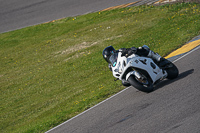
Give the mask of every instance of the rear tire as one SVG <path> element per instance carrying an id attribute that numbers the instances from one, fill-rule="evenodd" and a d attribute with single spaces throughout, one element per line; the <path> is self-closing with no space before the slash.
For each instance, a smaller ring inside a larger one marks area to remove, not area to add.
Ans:
<path id="1" fill-rule="evenodd" d="M 168 64 L 168 66 L 170 67 L 165 69 L 168 75 L 166 78 L 169 79 L 174 79 L 178 77 L 179 73 L 178 68 L 172 63 Z"/>
<path id="2" fill-rule="evenodd" d="M 130 77 L 128 79 L 129 83 L 134 87 L 140 91 L 147 92 L 148 92 L 148 93 L 153 91 L 154 89 L 153 85 L 149 79 L 148 78 L 146 79 L 148 83 L 149 84 L 144 84 L 139 82 L 134 75 L 130 75 Z"/>

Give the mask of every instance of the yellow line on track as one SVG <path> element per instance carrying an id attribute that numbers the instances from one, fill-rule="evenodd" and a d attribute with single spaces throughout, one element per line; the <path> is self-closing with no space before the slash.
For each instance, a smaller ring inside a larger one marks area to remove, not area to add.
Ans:
<path id="1" fill-rule="evenodd" d="M 194 41 L 187 44 L 178 49 L 167 56 L 164 58 L 168 58 L 178 55 L 188 52 L 196 47 L 200 45 L 200 39 L 195 41 Z"/>
<path id="2" fill-rule="evenodd" d="M 158 1 L 153 4 L 164 3 L 174 2 L 178 0 L 158 0 Z"/>
<path id="3" fill-rule="evenodd" d="M 124 8 L 137 3 L 141 1 L 141 0 L 138 1 L 126 4 L 124 4 L 120 5 L 107 8 L 103 10 L 100 11 L 103 11 L 112 10 L 118 8 Z"/>

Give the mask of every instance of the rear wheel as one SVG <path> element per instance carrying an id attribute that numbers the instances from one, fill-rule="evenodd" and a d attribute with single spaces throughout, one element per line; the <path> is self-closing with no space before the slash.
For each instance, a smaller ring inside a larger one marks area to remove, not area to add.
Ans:
<path id="1" fill-rule="evenodd" d="M 168 75 L 166 78 L 170 79 L 174 79 L 178 77 L 179 73 L 178 69 L 174 64 L 170 62 L 166 67 L 166 69 L 165 69 Z"/>
<path id="2" fill-rule="evenodd" d="M 152 92 L 154 89 L 152 82 L 146 77 L 144 76 L 141 77 L 143 78 L 138 78 L 134 75 L 130 75 L 130 77 L 128 79 L 129 83 L 134 87 L 139 90 L 145 92 Z"/>

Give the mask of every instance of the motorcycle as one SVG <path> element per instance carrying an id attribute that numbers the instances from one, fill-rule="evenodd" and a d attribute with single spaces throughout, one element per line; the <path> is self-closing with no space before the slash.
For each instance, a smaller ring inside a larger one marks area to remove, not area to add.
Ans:
<path id="1" fill-rule="evenodd" d="M 152 59 L 148 57 L 141 57 L 135 54 L 133 54 L 127 57 L 123 56 L 121 52 L 117 52 L 112 55 L 110 59 L 111 63 L 111 67 L 110 68 L 112 71 L 113 75 L 117 80 L 121 80 L 123 85 L 131 85 L 140 91 L 147 92 L 151 92 L 153 91 L 156 84 L 165 79 L 173 79 L 177 77 L 179 73 L 178 69 L 173 63 L 166 59 L 165 59 L 158 64 Z"/>

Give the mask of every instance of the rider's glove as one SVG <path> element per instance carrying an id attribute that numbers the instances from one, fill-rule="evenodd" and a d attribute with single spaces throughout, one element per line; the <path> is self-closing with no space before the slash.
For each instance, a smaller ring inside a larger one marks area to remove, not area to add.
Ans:
<path id="1" fill-rule="evenodd" d="M 119 49 L 119 52 L 122 52 L 122 56 L 128 57 L 129 56 L 136 53 L 137 52 L 137 48 L 133 47 L 127 49 L 125 48 L 123 48 Z"/>
<path id="2" fill-rule="evenodd" d="M 128 54 L 125 56 L 127 57 L 131 55 L 136 53 L 137 52 L 137 48 L 133 47 L 130 48 L 126 50 L 128 50 Z"/>
<path id="3" fill-rule="evenodd" d="M 120 56 L 125 56 L 127 53 L 127 49 L 126 48 L 123 48 L 119 49 L 119 53 L 120 52 L 123 54 Z"/>

